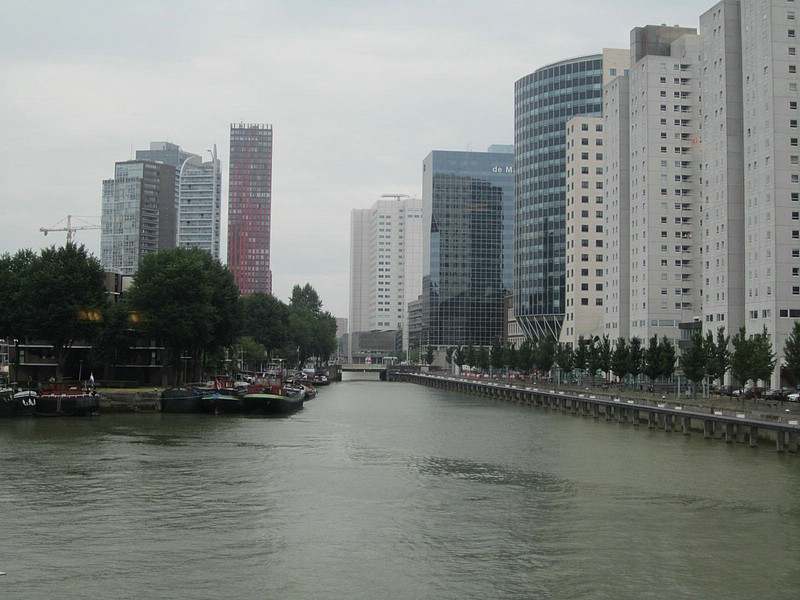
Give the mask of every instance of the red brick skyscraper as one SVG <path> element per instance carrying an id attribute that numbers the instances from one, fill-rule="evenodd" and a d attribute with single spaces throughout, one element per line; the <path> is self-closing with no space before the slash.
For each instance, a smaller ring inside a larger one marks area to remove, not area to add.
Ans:
<path id="1" fill-rule="evenodd" d="M 270 263 L 271 203 L 272 173 L 272 149 L 273 133 L 271 125 L 238 123 L 231 125 L 230 137 L 228 239 L 228 267 L 243 295 L 255 292 L 272 293 L 272 282 Z"/>

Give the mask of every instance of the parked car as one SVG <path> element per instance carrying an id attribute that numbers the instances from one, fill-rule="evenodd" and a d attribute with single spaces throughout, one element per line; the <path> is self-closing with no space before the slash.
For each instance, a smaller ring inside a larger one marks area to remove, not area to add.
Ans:
<path id="1" fill-rule="evenodd" d="M 763 397 L 765 400 L 782 401 L 786 400 L 787 396 L 786 391 L 777 389 L 772 389 L 763 394 Z"/>
<path id="2" fill-rule="evenodd" d="M 800 401 L 800 392 L 794 392 L 787 395 L 787 400 L 791 401 L 792 402 L 796 402 Z"/>

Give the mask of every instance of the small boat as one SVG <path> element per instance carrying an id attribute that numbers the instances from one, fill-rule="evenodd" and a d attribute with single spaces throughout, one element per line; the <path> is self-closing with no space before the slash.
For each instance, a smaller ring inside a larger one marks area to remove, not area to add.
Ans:
<path id="1" fill-rule="evenodd" d="M 304 403 L 304 396 L 292 396 L 265 392 L 245 393 L 244 401 L 247 413 L 254 414 L 267 414 L 271 415 L 286 414 L 291 414 L 302 408 Z"/>
<path id="2" fill-rule="evenodd" d="M 209 408 L 203 404 L 203 392 L 197 389 L 188 387 L 180 387 L 176 388 L 170 388 L 163 391 L 160 397 L 160 408 L 162 412 L 169 413 L 195 413 L 208 412 Z"/>
<path id="3" fill-rule="evenodd" d="M 5 418 L 21 416 L 33 416 L 36 405 L 37 392 L 32 390 L 26 390 L 16 391 L 10 387 L 0 388 L 0 418 Z"/>
<path id="4" fill-rule="evenodd" d="M 317 374 L 312 378 L 313 384 L 315 387 L 324 386 L 331 384 L 327 376 L 323 374 Z"/>

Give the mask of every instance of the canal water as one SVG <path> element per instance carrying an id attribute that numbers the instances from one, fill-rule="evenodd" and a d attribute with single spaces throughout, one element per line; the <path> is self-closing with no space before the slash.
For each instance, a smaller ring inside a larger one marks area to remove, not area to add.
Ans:
<path id="1" fill-rule="evenodd" d="M 525 599 L 800 598 L 800 457 L 759 448 L 600 421 L 407 384 L 353 379 L 326 387 L 300 412 L 288 418 L 150 414 L 103 415 L 89 419 L 0 420 L 0 572 L 0 598 L 7 600 L 112 598 L 117 599 Z"/>

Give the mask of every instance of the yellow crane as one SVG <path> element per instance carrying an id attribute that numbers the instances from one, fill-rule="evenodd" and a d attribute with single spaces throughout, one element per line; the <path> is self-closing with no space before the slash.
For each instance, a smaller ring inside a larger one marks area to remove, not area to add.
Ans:
<path id="1" fill-rule="evenodd" d="M 74 242 L 75 234 L 76 231 L 87 230 L 95 230 L 100 229 L 100 225 L 97 225 L 84 220 L 84 217 L 81 217 L 72 215 L 68 215 L 65 219 L 63 219 L 51 227 L 43 227 L 39 229 L 46 236 L 51 232 L 67 232 L 67 242 Z M 73 219 L 77 220 L 83 224 L 73 225 Z M 65 222 L 66 221 L 66 226 L 58 226 Z M 92 218 L 96 219 L 98 217 L 85 217 L 86 218 Z"/>

